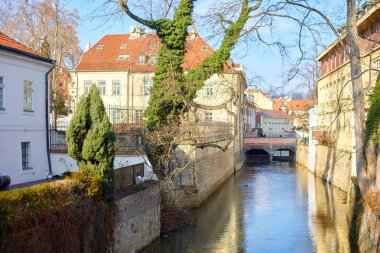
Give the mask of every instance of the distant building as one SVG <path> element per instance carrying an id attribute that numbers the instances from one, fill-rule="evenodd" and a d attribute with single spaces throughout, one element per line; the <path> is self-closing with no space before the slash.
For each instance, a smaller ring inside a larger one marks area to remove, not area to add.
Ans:
<path id="1" fill-rule="evenodd" d="M 251 99 L 246 92 L 245 94 L 244 92 L 243 105 L 244 125 L 244 132 L 251 132 L 255 129 L 256 125 L 255 121 L 256 117 L 255 108 Z"/>
<path id="2" fill-rule="evenodd" d="M 252 100 L 256 108 L 261 109 L 273 110 L 273 102 L 271 97 L 268 93 L 264 92 L 259 89 L 250 89 L 246 90 L 247 93 Z"/>
<path id="3" fill-rule="evenodd" d="M 262 128 L 263 136 L 268 137 L 283 137 L 290 136 L 294 134 L 293 129 L 294 128 L 293 124 L 293 120 L 291 116 L 281 111 L 275 110 L 268 110 L 262 109 L 256 111 L 256 128 Z"/>
<path id="4" fill-rule="evenodd" d="M 4 34 L 0 32 L 0 152 L 0 173 L 9 174 L 12 180 L 11 184 L 16 184 L 45 179 L 51 172 L 48 155 L 48 150 L 49 96 L 48 72 L 54 67 L 54 61 L 43 57 L 38 53 L 17 42 Z"/>
<path id="5" fill-rule="evenodd" d="M 316 102 L 311 100 L 294 100 L 288 97 L 281 97 L 273 100 L 274 104 L 274 110 L 280 110 L 290 115 L 293 119 L 294 127 L 298 138 L 303 138 L 308 137 L 309 133 L 309 112 L 310 108 L 316 104 Z"/>
<path id="6" fill-rule="evenodd" d="M 355 153 L 362 147 L 355 147 L 353 104 L 353 94 L 351 80 L 350 62 L 346 51 L 349 47 L 346 41 L 344 27 L 341 31 L 343 35 L 342 39 L 346 49 L 341 44 L 338 40 L 334 42 L 321 53 L 317 59 L 322 63 L 320 76 L 317 83 L 318 95 L 318 106 L 317 110 L 318 116 L 318 123 L 312 132 L 313 138 L 318 141 L 316 152 L 316 170 L 319 175 L 343 190 L 347 191 L 349 187 L 349 179 L 352 175 L 356 175 L 356 168 Z M 380 3 L 377 1 L 365 1 L 357 13 L 358 19 L 357 23 L 359 46 L 361 59 L 362 77 L 364 88 L 364 96 L 368 99 L 373 90 L 378 73 L 375 69 L 380 70 Z M 338 178 L 345 178 L 348 180 L 341 180 Z M 369 70 L 370 65 L 373 70 Z"/>

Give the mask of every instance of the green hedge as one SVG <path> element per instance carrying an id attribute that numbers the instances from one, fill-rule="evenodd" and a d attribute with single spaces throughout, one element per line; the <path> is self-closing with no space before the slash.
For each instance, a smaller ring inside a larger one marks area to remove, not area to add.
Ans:
<path id="1" fill-rule="evenodd" d="M 95 252 L 105 252 L 112 245 L 113 213 L 113 208 L 111 203 L 103 199 L 100 177 L 87 176 L 82 173 L 74 173 L 62 180 L 40 184 L 35 186 L 0 192 L 0 252 L 80 252 L 84 251 Z"/>

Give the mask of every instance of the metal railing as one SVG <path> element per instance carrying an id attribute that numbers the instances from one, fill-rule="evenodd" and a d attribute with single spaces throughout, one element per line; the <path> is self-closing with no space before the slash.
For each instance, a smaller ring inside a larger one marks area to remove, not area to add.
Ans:
<path id="1" fill-rule="evenodd" d="M 125 188 L 136 183 L 135 181 L 138 176 L 144 177 L 144 165 L 145 164 L 142 163 L 134 165 L 116 169 L 114 171 L 114 189 L 117 190 Z"/>

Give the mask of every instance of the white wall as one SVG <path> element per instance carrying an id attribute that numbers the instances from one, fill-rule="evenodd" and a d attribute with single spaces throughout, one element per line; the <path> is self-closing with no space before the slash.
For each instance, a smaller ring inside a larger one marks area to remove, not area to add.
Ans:
<path id="1" fill-rule="evenodd" d="M 315 172 L 316 156 L 316 146 L 318 142 L 318 141 L 312 138 L 312 133 L 313 127 L 319 126 L 318 125 L 318 109 L 316 105 L 309 110 L 309 148 L 308 165 L 308 170 L 314 173 Z"/>
<path id="2" fill-rule="evenodd" d="M 144 163 L 144 175 L 149 179 L 157 180 L 156 176 L 151 168 L 150 162 L 146 156 L 116 156 L 114 162 L 114 169 L 120 168 L 137 164 Z M 52 164 L 53 175 L 60 175 L 67 171 L 73 172 L 78 170 L 77 161 L 70 157 L 66 154 L 61 154 L 55 153 L 50 155 Z"/>
<path id="3" fill-rule="evenodd" d="M 0 173 L 9 174 L 12 180 L 11 184 L 18 184 L 47 178 L 48 170 L 47 152 L 46 145 L 45 106 L 45 75 L 52 66 L 47 63 L 38 61 L 16 55 L 2 51 L 0 51 L 0 74 L 4 79 L 4 110 L 0 110 Z M 33 82 L 32 105 L 33 112 L 24 112 L 23 107 L 23 83 L 25 80 Z M 30 165 L 33 169 L 23 171 L 22 166 L 21 142 L 30 142 Z"/>

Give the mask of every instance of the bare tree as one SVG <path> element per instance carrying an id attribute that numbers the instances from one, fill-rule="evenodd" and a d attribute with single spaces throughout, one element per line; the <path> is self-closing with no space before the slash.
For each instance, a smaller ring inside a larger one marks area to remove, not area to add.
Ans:
<path id="1" fill-rule="evenodd" d="M 44 54 L 44 56 L 51 58 L 56 61 L 56 67 L 51 76 L 51 108 L 53 116 L 53 123 L 56 123 L 58 107 L 57 105 L 67 98 L 63 96 L 68 87 L 61 87 L 68 83 L 68 69 L 74 67 L 78 61 L 81 54 L 77 33 L 77 28 L 79 20 L 76 10 L 70 10 L 67 6 L 66 0 L 52 0 L 30 1 L 17 0 L 13 1 L 5 0 L 0 3 L 0 30 L 21 43 L 36 51 Z M 44 52 L 42 52 L 44 39 L 45 41 Z"/>

